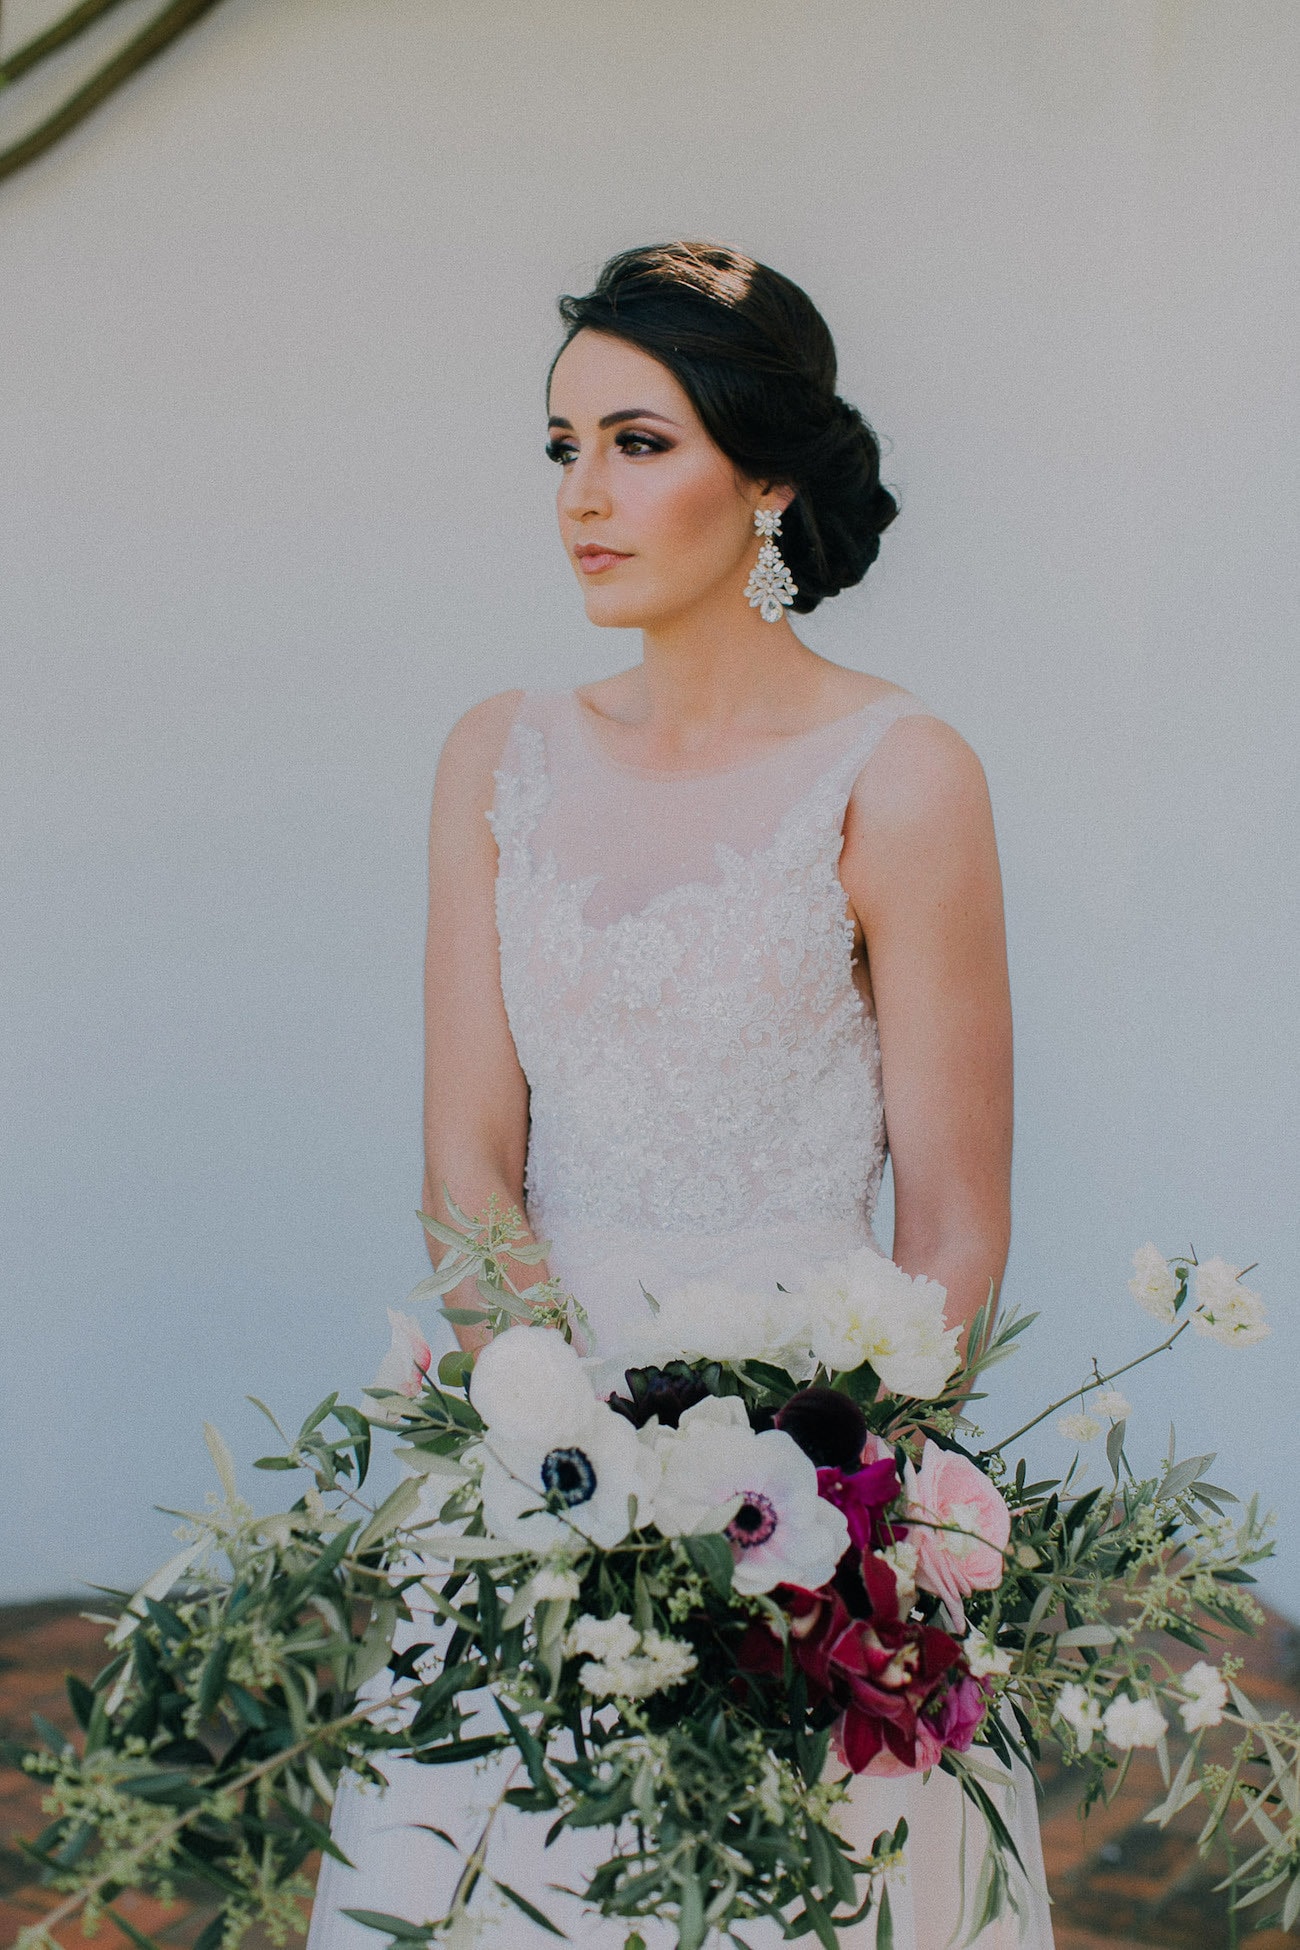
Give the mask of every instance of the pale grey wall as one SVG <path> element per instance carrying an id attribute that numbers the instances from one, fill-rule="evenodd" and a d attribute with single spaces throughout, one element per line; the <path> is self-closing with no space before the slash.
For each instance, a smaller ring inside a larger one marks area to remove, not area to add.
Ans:
<path id="1" fill-rule="evenodd" d="M 383 1311 L 418 1275 L 418 986 L 425 807 L 440 738 L 470 700 L 518 681 L 561 684 L 617 666 L 634 646 L 588 631 L 552 535 L 538 411 L 558 289 L 580 287 L 610 248 L 683 232 L 733 239 L 807 283 L 840 337 L 845 383 L 885 433 L 906 508 L 866 589 L 811 620 L 816 646 L 909 684 L 964 730 L 988 763 L 1004 847 L 1018 1011 L 1020 1107 L 1014 1295 L 1048 1315 L 1018 1391 L 1142 1343 L 1123 1281 L 1142 1238 L 1254 1258 L 1278 1328 L 1265 1349 L 1233 1357 L 1207 1345 L 1133 1383 L 1139 1446 L 1158 1448 L 1172 1411 L 1186 1440 L 1224 1451 L 1216 1476 L 1262 1483 L 1296 1548 L 1269 1588 L 1300 1606 L 1300 1504 L 1294 1432 L 1297 1104 L 1295 683 L 1300 10 L 1291 2 L 805 0 L 782 7 L 745 0 L 233 0 L 62 151 L 0 191 L 0 629 L 3 633 L 6 1105 L 5 1593 L 134 1577 L 169 1543 L 150 1503 L 198 1500 L 209 1478 L 197 1423 L 211 1415 L 245 1456 L 262 1445 L 245 1388 L 295 1414 L 331 1385 L 360 1386 L 381 1349 Z"/>

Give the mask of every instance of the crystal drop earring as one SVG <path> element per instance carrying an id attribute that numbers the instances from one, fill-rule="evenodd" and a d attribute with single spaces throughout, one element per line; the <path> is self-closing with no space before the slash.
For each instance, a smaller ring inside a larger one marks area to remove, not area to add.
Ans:
<path id="1" fill-rule="evenodd" d="M 798 592 L 789 570 L 773 538 L 781 533 L 781 514 L 775 510 L 756 509 L 754 513 L 755 530 L 762 539 L 757 562 L 749 577 L 744 593 L 751 607 L 757 607 L 763 621 L 774 623 L 782 617 L 784 607 L 790 605 Z"/>

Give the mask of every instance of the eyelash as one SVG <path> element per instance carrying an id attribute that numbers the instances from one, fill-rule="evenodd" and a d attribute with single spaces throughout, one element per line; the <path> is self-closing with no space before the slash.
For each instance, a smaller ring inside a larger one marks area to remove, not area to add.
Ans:
<path id="1" fill-rule="evenodd" d="M 626 430 L 617 434 L 615 444 L 623 452 L 633 458 L 644 457 L 639 453 L 631 453 L 632 444 L 650 453 L 661 453 L 669 450 L 671 444 L 650 434 L 633 430 Z M 556 437 L 547 442 L 545 451 L 548 458 L 560 465 L 567 465 L 576 455 L 576 448 L 571 440 Z"/>

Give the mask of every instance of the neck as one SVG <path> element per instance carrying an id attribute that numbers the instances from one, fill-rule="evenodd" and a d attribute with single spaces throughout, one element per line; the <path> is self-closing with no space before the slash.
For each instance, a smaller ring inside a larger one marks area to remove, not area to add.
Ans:
<path id="1" fill-rule="evenodd" d="M 765 729 L 773 718 L 797 707 L 822 660 L 797 638 L 786 617 L 768 625 L 729 586 L 680 616 L 665 619 L 642 631 L 643 653 L 639 684 L 642 724 L 668 734 L 697 734 L 733 728 Z"/>

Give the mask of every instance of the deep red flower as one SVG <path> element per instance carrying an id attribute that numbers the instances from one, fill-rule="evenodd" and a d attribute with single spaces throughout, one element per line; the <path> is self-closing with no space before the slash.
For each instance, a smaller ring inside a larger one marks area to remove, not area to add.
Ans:
<path id="1" fill-rule="evenodd" d="M 863 1581 L 874 1607 L 869 1619 L 852 1617 L 837 1590 L 810 1592 L 780 1586 L 774 1595 L 791 1614 L 791 1654 L 806 1675 L 813 1703 L 829 1698 L 844 1710 L 836 1741 L 847 1765 L 855 1772 L 907 1773 L 933 1765 L 945 1745 L 936 1712 L 942 1713 L 944 1696 L 964 1678 L 960 1643 L 937 1628 L 899 1618 L 893 1572 L 884 1560 L 867 1553 L 863 1560 Z M 739 1648 L 741 1669 L 778 1676 L 783 1669 L 782 1648 L 768 1627 L 755 1622 Z M 969 1744 L 977 1723 L 970 1718 L 971 1699 L 962 1691 L 946 1717 L 955 1737 L 948 1745 Z"/>

